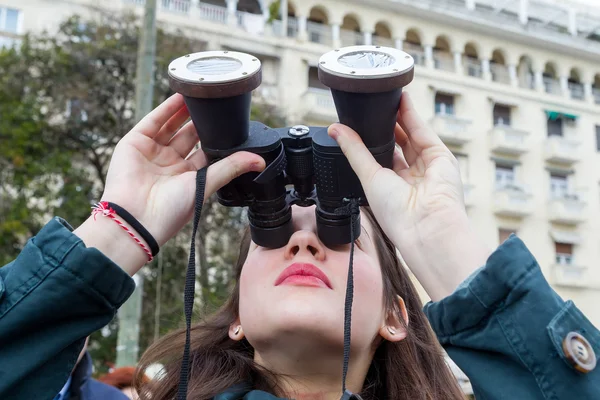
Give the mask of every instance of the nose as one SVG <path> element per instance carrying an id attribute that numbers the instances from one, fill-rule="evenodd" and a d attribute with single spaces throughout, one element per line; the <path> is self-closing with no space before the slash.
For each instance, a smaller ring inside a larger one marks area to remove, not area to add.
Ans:
<path id="1" fill-rule="evenodd" d="M 324 261 L 326 257 L 325 249 L 314 232 L 307 230 L 298 230 L 291 236 L 289 241 L 285 248 L 284 254 L 286 260 L 291 260 L 296 256 L 305 254 L 306 255 L 314 257 L 317 261 Z"/>

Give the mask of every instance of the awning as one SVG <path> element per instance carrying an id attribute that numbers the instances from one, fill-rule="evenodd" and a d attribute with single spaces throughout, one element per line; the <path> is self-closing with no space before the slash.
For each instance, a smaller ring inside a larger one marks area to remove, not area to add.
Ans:
<path id="1" fill-rule="evenodd" d="M 550 231 L 550 235 L 554 241 L 558 243 L 573 244 L 579 244 L 581 241 L 581 237 L 578 232 L 559 230 L 554 229 Z"/>
<path id="2" fill-rule="evenodd" d="M 437 85 L 431 84 L 430 83 L 429 88 L 436 93 L 446 94 L 449 95 L 458 96 L 462 95 L 463 91 L 458 87 L 454 87 L 446 85 Z"/>
<path id="3" fill-rule="evenodd" d="M 488 99 L 492 104 L 496 104 L 504 106 L 511 107 L 515 108 L 519 106 L 519 104 L 515 99 L 505 98 L 493 96 L 489 96 Z"/>
<path id="4" fill-rule="evenodd" d="M 553 111 L 549 110 L 544 110 L 548 118 L 549 119 L 553 121 L 562 118 L 575 120 L 579 117 L 576 115 L 564 112 Z"/>
<path id="5" fill-rule="evenodd" d="M 491 160 L 496 164 L 510 167 L 522 164 L 520 160 L 516 158 L 508 158 L 495 156 L 491 156 L 490 159 Z"/>

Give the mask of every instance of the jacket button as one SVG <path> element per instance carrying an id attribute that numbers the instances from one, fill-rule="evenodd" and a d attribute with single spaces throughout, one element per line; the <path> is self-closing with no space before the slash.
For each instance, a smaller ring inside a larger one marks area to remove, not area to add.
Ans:
<path id="1" fill-rule="evenodd" d="M 591 344 L 580 334 L 576 332 L 569 332 L 562 343 L 563 351 L 567 359 L 574 369 L 582 373 L 588 373 L 596 368 L 597 359 Z"/>

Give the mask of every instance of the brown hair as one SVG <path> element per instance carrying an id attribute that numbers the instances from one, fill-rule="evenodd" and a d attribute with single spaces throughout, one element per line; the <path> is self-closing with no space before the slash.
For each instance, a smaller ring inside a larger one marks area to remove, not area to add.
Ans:
<path id="1" fill-rule="evenodd" d="M 375 234 L 374 240 L 382 269 L 384 296 L 388 309 L 399 312 L 395 295 L 403 296 L 409 315 L 408 335 L 404 340 L 397 342 L 382 341 L 376 351 L 360 394 L 365 399 L 425 399 L 430 400 L 464 399 L 457 382 L 446 363 L 440 346 L 421 308 L 422 304 L 407 272 L 397 257 L 395 246 L 382 230 L 368 207 L 362 207 L 363 214 L 372 223 Z M 193 326 L 191 332 L 191 365 L 188 396 L 197 400 L 210 399 L 236 384 L 249 383 L 253 388 L 284 396 L 279 386 L 277 376 L 254 363 L 254 350 L 247 340 L 234 341 L 229 338 L 229 328 L 237 318 L 239 307 L 239 277 L 249 249 L 250 237 L 247 231 L 242 241 L 236 268 L 236 282 L 231 296 L 221 308 L 206 320 Z M 159 362 L 165 366 L 163 377 L 149 385 L 135 384 L 142 399 L 163 400 L 175 398 L 179 382 L 180 368 L 185 338 L 185 330 L 177 330 L 154 342 L 143 355 L 138 368 L 138 377 L 151 364 Z"/>

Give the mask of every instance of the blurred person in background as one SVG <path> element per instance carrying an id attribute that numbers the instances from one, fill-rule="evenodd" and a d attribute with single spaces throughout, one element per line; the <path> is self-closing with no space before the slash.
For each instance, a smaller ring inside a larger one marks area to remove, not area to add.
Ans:
<path id="1" fill-rule="evenodd" d="M 139 399 L 134 388 L 135 367 L 121 367 L 112 369 L 107 373 L 98 378 L 98 381 L 116 388 L 126 395 L 130 399 Z M 151 381 L 147 375 L 142 375 L 141 380 L 141 384 L 145 384 Z"/>

